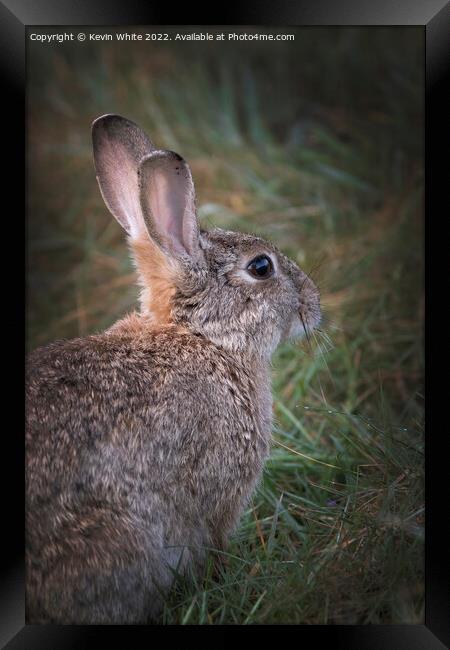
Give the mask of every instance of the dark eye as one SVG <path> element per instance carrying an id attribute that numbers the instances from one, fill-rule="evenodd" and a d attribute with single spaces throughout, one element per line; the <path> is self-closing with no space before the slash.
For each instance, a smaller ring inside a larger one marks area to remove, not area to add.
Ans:
<path id="1" fill-rule="evenodd" d="M 248 272 L 253 276 L 257 278 L 264 279 L 270 277 L 273 273 L 273 266 L 272 262 L 269 257 L 265 255 L 262 255 L 257 257 L 250 262 L 247 267 Z"/>

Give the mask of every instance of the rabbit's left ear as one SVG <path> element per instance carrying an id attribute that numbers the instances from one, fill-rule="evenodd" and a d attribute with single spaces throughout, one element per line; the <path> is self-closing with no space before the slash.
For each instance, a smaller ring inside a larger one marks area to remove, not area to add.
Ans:
<path id="1" fill-rule="evenodd" d="M 144 220 L 150 235 L 166 254 L 173 257 L 189 257 L 198 261 L 204 256 L 199 244 L 199 229 L 196 214 L 194 185 L 189 167 L 182 157 L 172 151 L 158 150 L 149 154 L 141 162 L 138 170 L 140 202 Z"/>

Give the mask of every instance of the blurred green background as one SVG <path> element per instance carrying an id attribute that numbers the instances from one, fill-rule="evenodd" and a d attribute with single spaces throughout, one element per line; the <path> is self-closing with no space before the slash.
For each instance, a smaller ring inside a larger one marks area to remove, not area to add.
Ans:
<path id="1" fill-rule="evenodd" d="M 100 331 L 136 306 L 135 276 L 121 229 L 103 205 L 93 169 L 90 135 L 91 122 L 102 113 L 116 112 L 136 121 L 159 147 L 177 150 L 191 165 L 202 224 L 256 233 L 270 239 L 312 276 L 321 290 L 325 321 L 312 344 L 283 345 L 275 355 L 273 373 L 275 421 L 273 450 L 261 484 L 234 538 L 220 580 L 210 572 L 193 587 L 178 583 L 164 611 L 165 623 L 310 623 L 314 624 L 423 623 L 423 547 L 424 525 L 423 478 L 423 179 L 424 33 L 422 28 L 344 28 L 239 28 L 246 33 L 294 33 L 294 42 L 83 42 L 45 44 L 28 41 L 28 101 L 27 346 L 29 350 L 58 338 L 68 338 Z M 189 33 L 200 29 L 159 27 L 151 31 Z M 114 29 L 79 30 L 114 34 Z M 149 32 L 141 27 L 126 31 Z M 38 33 L 62 32 L 53 28 Z"/>

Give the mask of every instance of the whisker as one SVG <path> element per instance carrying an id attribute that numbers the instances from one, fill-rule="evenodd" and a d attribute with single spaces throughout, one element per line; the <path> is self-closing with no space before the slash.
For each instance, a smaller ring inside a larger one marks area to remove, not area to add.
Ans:
<path id="1" fill-rule="evenodd" d="M 309 276 L 312 278 L 312 274 L 319 270 L 326 260 L 326 255 L 325 253 L 316 264 L 311 268 L 307 274 Z"/>
<path id="2" fill-rule="evenodd" d="M 321 346 L 317 339 L 316 335 L 315 334 L 312 330 L 312 334 L 317 345 L 317 347 L 323 360 L 325 366 L 328 372 L 328 374 L 333 384 L 334 387 L 335 385 L 335 381 L 325 357 Z M 319 379 L 319 384 L 322 391 L 322 388 Z"/>
<path id="3" fill-rule="evenodd" d="M 331 329 L 341 331 L 343 332 L 348 331 L 347 328 L 337 324 L 336 320 L 330 319 L 325 313 L 325 319 L 324 319 L 326 323 L 327 329 Z"/>
<path id="4" fill-rule="evenodd" d="M 312 349 L 310 337 L 310 332 L 308 332 L 308 328 L 305 322 L 301 313 L 302 312 L 299 312 L 299 316 L 304 330 L 306 339 L 308 343 L 310 351 L 312 351 Z"/>
<path id="5" fill-rule="evenodd" d="M 334 348 L 335 346 L 330 336 L 324 331 L 318 328 L 315 328 L 315 330 L 316 334 L 320 335 L 324 341 L 329 347 L 329 350 L 326 351 L 328 351 Z"/>
<path id="6" fill-rule="evenodd" d="M 318 283 L 314 277 L 313 279 L 313 273 L 324 263 L 326 256 L 323 256 L 321 260 L 307 272 L 305 272 L 305 277 L 302 283 L 300 288 L 300 292 L 302 291 L 304 284 L 308 279 L 313 281 L 316 285 L 318 288 Z"/>

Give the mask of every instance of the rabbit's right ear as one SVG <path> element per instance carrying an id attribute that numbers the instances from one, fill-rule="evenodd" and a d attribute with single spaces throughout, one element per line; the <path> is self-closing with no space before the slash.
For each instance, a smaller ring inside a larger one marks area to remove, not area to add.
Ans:
<path id="1" fill-rule="evenodd" d="M 118 115 L 108 114 L 95 119 L 92 126 L 92 133 L 94 161 L 98 182 L 102 196 L 109 210 L 131 237 L 136 238 L 146 230 L 142 214 L 139 195 L 138 176 L 138 167 L 141 160 L 155 149 L 152 143 L 143 131 L 134 123 Z"/>
<path id="2" fill-rule="evenodd" d="M 151 237 L 170 258 L 188 257 L 198 262 L 204 258 L 199 241 L 199 226 L 196 215 L 195 196 L 195 191 L 189 166 L 181 156 L 173 151 L 163 150 L 157 150 L 148 155 L 141 161 L 138 172 L 141 204 L 143 217 L 149 233 Z"/>

